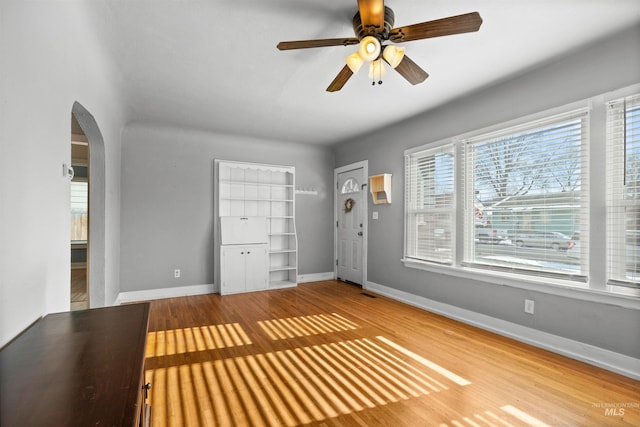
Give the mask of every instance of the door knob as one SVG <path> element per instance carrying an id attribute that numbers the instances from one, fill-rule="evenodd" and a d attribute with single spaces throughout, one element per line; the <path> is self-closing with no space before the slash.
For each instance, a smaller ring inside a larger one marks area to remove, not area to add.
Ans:
<path id="1" fill-rule="evenodd" d="M 359 237 L 360 236 L 363 236 L 363 232 L 361 231 L 357 233 Z"/>

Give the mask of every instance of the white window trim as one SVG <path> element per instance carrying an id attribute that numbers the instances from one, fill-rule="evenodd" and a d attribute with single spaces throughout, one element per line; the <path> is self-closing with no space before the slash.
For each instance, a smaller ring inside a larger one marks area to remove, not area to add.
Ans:
<path id="1" fill-rule="evenodd" d="M 579 120 L 586 126 L 581 128 L 580 140 L 585 144 L 580 147 L 580 152 L 584 157 L 581 162 L 584 167 L 581 178 L 581 204 L 587 212 L 581 213 L 579 222 L 585 230 L 589 230 L 590 200 L 588 168 L 590 143 L 589 137 L 590 131 L 590 107 L 575 108 L 559 114 L 545 116 L 540 119 L 530 121 L 524 120 L 517 124 L 471 138 L 466 138 L 461 141 L 465 151 L 479 142 L 483 143 L 491 140 L 498 139 L 533 130 L 537 131 L 542 126 L 556 125 L 567 120 Z M 473 182 L 475 160 L 471 162 L 468 151 L 463 162 L 464 173 L 467 178 L 464 183 L 464 200 L 465 206 L 462 226 L 465 230 L 464 255 L 461 260 L 462 266 L 485 270 L 500 271 L 509 274 L 512 269 L 514 275 L 519 276 L 517 271 L 521 267 L 500 267 L 494 264 L 476 261 L 474 253 L 474 239 L 473 208 L 470 204 L 474 187 Z M 588 272 L 581 272 L 577 274 L 557 273 L 547 271 L 522 268 L 522 276 L 530 277 L 535 280 L 548 280 L 556 277 L 561 282 L 567 282 L 567 286 L 573 286 L 574 282 L 586 283 L 588 279 Z M 587 265 L 589 236 L 585 235 L 581 238 L 588 242 L 581 251 L 581 266 Z"/>
<path id="2" fill-rule="evenodd" d="M 408 259 L 401 259 L 405 267 L 466 279 L 485 282 L 493 285 L 504 286 L 586 301 L 609 304 L 624 308 L 640 310 L 640 301 L 638 297 L 589 288 L 584 283 L 561 281 L 555 279 L 545 278 L 544 282 L 537 280 L 527 280 L 531 278 L 502 272 L 491 271 L 469 267 L 448 266 Z"/>
<path id="3" fill-rule="evenodd" d="M 458 152 L 456 140 L 448 139 L 425 145 L 411 149 L 405 150 L 404 154 L 405 160 L 405 169 L 406 167 L 406 158 L 419 154 L 423 152 L 438 150 L 439 148 L 451 145 L 454 157 L 454 175 L 453 179 L 454 193 L 455 197 L 453 201 L 453 206 L 447 210 L 452 214 L 454 226 L 457 222 L 457 208 L 458 192 L 456 188 L 458 176 L 457 172 Z M 403 229 L 404 240 L 403 243 L 403 258 L 411 261 L 424 262 L 416 258 L 409 258 L 407 255 L 407 214 L 407 202 L 410 198 L 413 188 L 408 188 L 406 182 L 406 169 L 405 172 L 404 197 L 405 202 L 403 209 L 404 220 Z M 456 231 L 456 227 L 453 227 L 451 231 L 452 247 L 451 264 L 447 263 L 443 264 L 435 261 L 423 261 L 439 265 L 447 265 L 449 266 L 457 264 Z M 446 211 L 443 208 L 442 212 Z"/>
<path id="4" fill-rule="evenodd" d="M 612 108 L 616 108 L 619 114 L 626 117 L 627 102 L 631 101 L 636 109 L 640 104 L 640 91 L 631 95 L 618 98 L 607 103 L 607 232 L 607 283 L 612 286 L 629 287 L 636 289 L 640 287 L 634 282 L 619 277 L 626 274 L 626 267 L 627 257 L 623 256 L 616 260 L 616 265 L 611 265 L 616 253 L 625 252 L 625 238 L 626 228 L 619 221 L 625 221 L 624 208 L 629 207 L 639 208 L 640 202 L 636 199 L 625 199 L 624 194 L 624 189 L 626 149 L 626 129 L 618 122 L 610 123 L 610 113 Z M 624 135 L 620 138 L 615 137 L 611 133 L 615 128 Z"/>
<path id="5" fill-rule="evenodd" d="M 601 277 L 590 273 L 587 283 L 543 277 L 525 277 L 498 271 L 489 271 L 461 265 L 463 245 L 456 245 L 455 264 L 450 266 L 404 258 L 400 260 L 405 267 L 472 280 L 478 280 L 497 285 L 540 292 L 574 299 L 607 304 L 632 309 L 640 309 L 640 298 L 636 295 L 627 295 L 623 293 L 614 293 L 607 290 L 606 283 L 599 284 L 594 283 L 594 279 L 600 281 Z M 459 148 L 459 141 L 498 131 L 506 128 L 556 115 L 568 113 L 573 110 L 587 109 L 591 112 L 593 106 L 597 105 L 603 112 L 605 104 L 613 100 L 636 93 L 640 90 L 640 83 L 631 86 L 558 107 L 535 113 L 441 140 L 425 144 L 405 150 L 405 155 L 421 151 L 452 142 Z M 604 130 L 607 119 L 603 116 L 597 119 L 603 122 L 596 126 Z M 456 170 L 456 181 L 460 182 L 458 178 L 464 165 L 457 165 Z M 455 223 L 461 224 L 460 209 Z M 590 141 L 590 154 L 596 144 Z M 464 200 L 458 191 L 457 201 Z M 406 226 L 404 236 L 406 246 Z M 592 128 L 591 135 L 592 140 L 594 132 Z M 590 120 L 593 125 L 594 116 Z M 590 179 L 594 172 L 590 171 Z M 592 208 L 592 202 L 590 202 L 590 212 Z M 603 193 L 602 200 L 607 196 Z M 602 269 L 607 269 L 603 264 Z"/>

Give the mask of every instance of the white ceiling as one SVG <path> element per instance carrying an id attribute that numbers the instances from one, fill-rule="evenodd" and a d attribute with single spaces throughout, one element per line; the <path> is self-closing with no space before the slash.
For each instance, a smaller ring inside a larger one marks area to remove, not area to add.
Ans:
<path id="1" fill-rule="evenodd" d="M 357 0 L 137 0 L 119 1 L 105 0 L 96 11 L 100 23 L 98 33 L 121 73 L 131 121 L 153 122 L 273 140 L 320 144 L 331 144 L 428 110 L 464 94 L 495 83 L 557 58 L 576 48 L 640 22 L 640 0 L 388 0 L 384 3 L 394 10 L 396 27 L 476 11 L 484 20 L 479 32 L 404 43 L 408 55 L 431 75 L 423 84 L 412 86 L 395 72 L 387 74 L 382 85 L 372 86 L 365 69 L 350 79 L 341 91 L 330 94 L 324 90 L 344 65 L 345 57 L 356 50 L 354 46 L 281 51 L 276 48 L 278 41 L 354 36 L 350 21 L 357 9 Z"/>

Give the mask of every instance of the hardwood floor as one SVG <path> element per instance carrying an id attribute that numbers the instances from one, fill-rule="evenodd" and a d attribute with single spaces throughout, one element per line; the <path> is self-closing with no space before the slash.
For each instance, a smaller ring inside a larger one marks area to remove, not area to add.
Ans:
<path id="1" fill-rule="evenodd" d="M 89 307 L 88 295 L 87 270 L 86 268 L 73 268 L 71 272 L 70 309 L 71 311 L 88 309 Z"/>
<path id="2" fill-rule="evenodd" d="M 418 309 L 337 281 L 301 284 L 296 288 L 226 296 L 208 295 L 152 301 L 147 348 L 146 381 L 153 383 L 149 394 L 154 426 L 285 426 L 308 425 L 335 426 L 426 426 L 449 427 L 508 426 L 577 426 L 640 425 L 640 382 Z"/>

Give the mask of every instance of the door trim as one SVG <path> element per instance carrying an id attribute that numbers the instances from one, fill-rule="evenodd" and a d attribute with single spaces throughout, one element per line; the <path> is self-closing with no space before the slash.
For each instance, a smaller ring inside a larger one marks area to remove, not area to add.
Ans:
<path id="1" fill-rule="evenodd" d="M 89 191 L 89 216 L 90 220 L 88 242 L 89 240 L 89 250 L 87 256 L 87 277 L 89 289 L 89 308 L 109 306 L 117 297 L 117 291 L 113 285 L 108 288 L 106 278 L 106 196 L 106 180 L 105 176 L 106 164 L 105 144 L 102 134 L 94 117 L 83 105 L 76 101 L 72 107 L 72 112 L 88 140 L 90 157 L 89 162 L 89 180 L 90 184 Z"/>
<path id="2" fill-rule="evenodd" d="M 334 169 L 334 259 L 333 263 L 334 271 L 334 279 L 337 279 L 338 240 L 338 231 L 337 227 L 338 217 L 338 213 L 340 208 L 338 200 L 339 199 L 338 178 L 338 174 L 362 168 L 363 172 L 364 181 L 363 185 L 367 185 L 363 190 L 362 198 L 363 204 L 362 213 L 363 225 L 362 258 L 362 268 L 363 274 L 361 287 L 365 288 L 367 285 L 367 270 L 368 236 L 368 174 L 368 160 L 364 160 Z"/>

